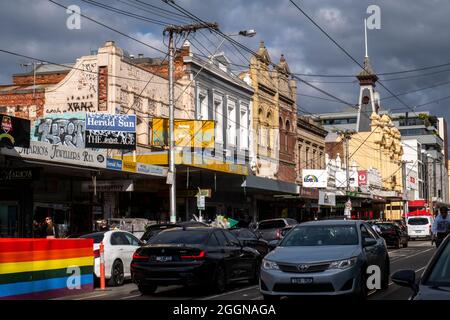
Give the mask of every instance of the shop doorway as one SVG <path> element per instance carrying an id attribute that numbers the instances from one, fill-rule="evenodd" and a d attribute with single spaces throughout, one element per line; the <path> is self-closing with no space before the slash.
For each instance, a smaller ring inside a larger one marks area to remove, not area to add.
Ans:
<path id="1" fill-rule="evenodd" d="M 4 202 L 0 202 L 0 237 L 3 238 L 14 237 L 18 237 L 18 204 L 13 202 L 6 203 Z"/>

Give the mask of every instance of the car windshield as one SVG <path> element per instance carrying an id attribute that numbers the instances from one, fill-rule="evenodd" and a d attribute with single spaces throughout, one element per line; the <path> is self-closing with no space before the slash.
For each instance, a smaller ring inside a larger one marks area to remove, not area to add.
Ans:
<path id="1" fill-rule="evenodd" d="M 314 226 L 310 226 L 300 226 L 293 229 L 287 234 L 280 244 L 280 246 L 318 246 L 341 245 L 358 245 L 358 235 L 355 226 L 347 225 L 326 225 Z"/>
<path id="2" fill-rule="evenodd" d="M 271 221 L 263 221 L 259 223 L 258 228 L 259 230 L 270 229 L 282 228 L 286 226 L 285 222 L 282 220 L 275 220 Z"/>
<path id="3" fill-rule="evenodd" d="M 79 238 L 86 238 L 93 239 L 94 241 L 94 243 L 98 243 L 102 242 L 104 237 L 104 233 L 102 232 L 96 232 L 98 233 L 93 233 L 80 236 Z"/>
<path id="4" fill-rule="evenodd" d="M 194 244 L 196 245 L 205 243 L 209 235 L 209 231 L 191 230 L 171 230 L 169 231 L 165 231 L 158 234 L 149 240 L 148 244 Z"/>
<path id="5" fill-rule="evenodd" d="M 386 231 L 394 229 L 394 225 L 392 224 L 376 224 L 376 226 L 378 226 L 382 231 Z"/>
<path id="6" fill-rule="evenodd" d="M 412 218 L 408 219 L 408 224 L 411 225 L 425 225 L 429 223 L 429 220 L 426 218 Z"/>
<path id="7" fill-rule="evenodd" d="M 433 267 L 431 272 L 429 276 L 426 280 L 424 284 L 430 286 L 443 286 L 447 287 L 450 286 L 450 246 L 448 241 L 446 246 Z"/>

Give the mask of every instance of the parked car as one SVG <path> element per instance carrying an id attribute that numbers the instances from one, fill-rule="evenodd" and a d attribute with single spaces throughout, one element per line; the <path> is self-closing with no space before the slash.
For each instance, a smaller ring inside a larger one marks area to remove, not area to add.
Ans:
<path id="1" fill-rule="evenodd" d="M 403 231 L 407 232 L 407 228 L 406 221 L 402 219 L 398 220 L 394 220 L 391 222 L 393 222 L 399 225 L 399 226 Z"/>
<path id="2" fill-rule="evenodd" d="M 441 244 L 431 259 L 424 272 L 421 278 L 417 283 L 416 278 L 416 270 L 400 270 L 394 273 L 391 278 L 394 283 L 398 285 L 408 287 L 412 289 L 413 293 L 409 300 L 450 300 L 450 236 L 448 236 Z"/>
<path id="3" fill-rule="evenodd" d="M 236 236 L 243 246 L 247 246 L 255 249 L 262 255 L 260 256 L 265 256 L 270 250 L 269 245 L 267 241 L 261 238 L 261 236 L 247 228 L 233 228 L 228 230 Z"/>
<path id="4" fill-rule="evenodd" d="M 158 224 L 154 224 L 147 227 L 145 232 L 144 233 L 141 238 L 141 241 L 147 242 L 148 240 L 156 235 L 160 232 L 171 228 L 180 227 L 207 227 L 209 226 L 205 223 L 197 221 L 184 221 L 186 222 L 181 222 L 174 224 L 168 223 Z"/>
<path id="5" fill-rule="evenodd" d="M 421 238 L 431 240 L 432 234 L 432 227 L 434 220 L 432 216 L 413 216 L 407 218 L 407 226 L 408 234 L 409 238 L 413 240 Z"/>
<path id="6" fill-rule="evenodd" d="M 371 226 L 362 221 L 350 220 L 345 221 L 333 220 L 323 220 L 303 223 L 298 225 L 290 231 L 274 250 L 269 253 L 263 260 L 260 278 L 260 290 L 265 300 L 276 300 L 283 296 L 326 295 L 330 296 L 349 295 L 365 298 L 368 290 L 366 285 L 367 267 L 371 265 L 377 265 L 381 271 L 381 287 L 384 289 L 388 287 L 390 266 L 388 252 L 384 240 L 372 230 Z"/>
<path id="7" fill-rule="evenodd" d="M 408 246 L 408 236 L 407 232 L 402 230 L 400 226 L 393 222 L 380 222 L 375 224 L 381 231 L 381 236 L 385 239 L 387 246 L 393 246 L 396 248 L 400 248 L 401 245 L 404 248 Z"/>
<path id="8" fill-rule="evenodd" d="M 256 232 L 260 233 L 262 238 L 267 241 L 276 240 L 280 240 L 282 237 L 282 231 L 285 227 L 298 224 L 298 223 L 295 219 L 285 218 L 279 218 L 277 219 L 263 220 L 259 222 L 256 228 Z"/>
<path id="9" fill-rule="evenodd" d="M 131 277 L 130 268 L 131 261 L 134 253 L 143 243 L 132 234 L 126 231 L 114 230 L 110 231 L 92 233 L 80 236 L 80 238 L 90 238 L 94 240 L 93 248 L 94 252 L 94 273 L 96 277 L 100 278 L 100 243 L 103 242 L 104 246 L 105 272 L 105 277 L 108 281 L 108 285 L 113 286 L 119 286 L 123 284 L 124 280 Z"/>
<path id="10" fill-rule="evenodd" d="M 137 284 L 139 289 L 144 294 L 154 293 L 158 286 L 200 284 L 214 288 L 216 292 L 222 292 L 226 290 L 227 284 L 236 281 L 247 280 L 254 284 L 258 283 L 261 261 L 262 257 L 257 250 L 243 246 L 237 238 L 230 232 L 224 229 L 208 227 L 186 227 L 182 228 L 172 228 L 161 232 L 149 240 L 148 244 L 136 250 L 131 265 L 132 280 Z"/>

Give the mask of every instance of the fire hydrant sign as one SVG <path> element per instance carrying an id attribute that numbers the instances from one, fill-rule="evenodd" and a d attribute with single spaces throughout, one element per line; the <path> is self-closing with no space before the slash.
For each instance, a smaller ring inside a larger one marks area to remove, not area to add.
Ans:
<path id="1" fill-rule="evenodd" d="M 85 146 L 91 148 L 117 149 L 136 150 L 136 115 L 123 115 L 99 114 L 87 113 L 86 115 Z"/>

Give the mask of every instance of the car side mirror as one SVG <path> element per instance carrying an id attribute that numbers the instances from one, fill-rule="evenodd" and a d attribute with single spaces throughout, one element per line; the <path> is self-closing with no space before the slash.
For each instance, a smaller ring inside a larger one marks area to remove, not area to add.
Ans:
<path id="1" fill-rule="evenodd" d="M 275 239 L 276 240 L 272 240 L 268 242 L 269 247 L 272 249 L 276 248 L 279 244 L 280 241 Z"/>
<path id="2" fill-rule="evenodd" d="M 413 270 L 399 270 L 394 273 L 391 277 L 392 281 L 396 284 L 400 286 L 407 287 L 411 288 L 414 292 L 417 292 L 416 275 L 415 271 Z"/>
<path id="3" fill-rule="evenodd" d="M 363 243 L 363 247 L 369 247 L 377 244 L 377 240 L 372 238 L 364 238 Z"/>

